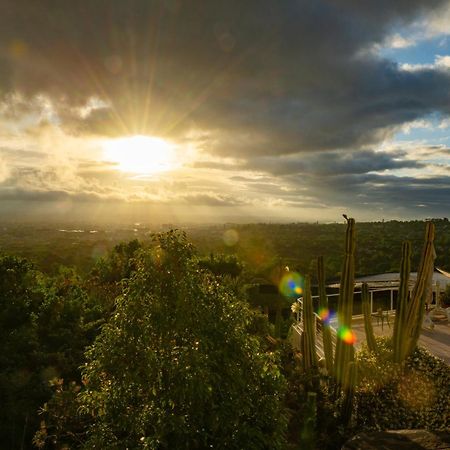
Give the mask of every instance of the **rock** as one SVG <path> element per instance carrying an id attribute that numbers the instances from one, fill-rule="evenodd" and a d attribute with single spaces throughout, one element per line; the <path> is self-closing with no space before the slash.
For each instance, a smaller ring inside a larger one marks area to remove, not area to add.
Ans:
<path id="1" fill-rule="evenodd" d="M 435 432 L 424 430 L 397 430 L 395 431 L 385 431 L 361 433 L 355 436 L 345 443 L 341 450 L 450 450 L 450 432 Z"/>

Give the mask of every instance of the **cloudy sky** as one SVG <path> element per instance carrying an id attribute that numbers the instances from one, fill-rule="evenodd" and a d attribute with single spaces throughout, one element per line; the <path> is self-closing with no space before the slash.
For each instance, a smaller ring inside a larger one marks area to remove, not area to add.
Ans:
<path id="1" fill-rule="evenodd" d="M 39 0 L 0 0 L 0 199 L 2 218 L 41 219 L 180 221 L 338 221 L 344 211 L 361 220 L 450 216 L 450 0 L 129 0 Z"/>

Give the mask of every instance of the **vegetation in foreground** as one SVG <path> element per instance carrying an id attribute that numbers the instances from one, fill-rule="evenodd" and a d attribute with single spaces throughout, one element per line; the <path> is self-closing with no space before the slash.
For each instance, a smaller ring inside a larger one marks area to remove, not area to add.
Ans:
<path id="1" fill-rule="evenodd" d="M 8 449 L 30 448 L 33 435 L 35 445 L 41 448 L 162 448 L 246 448 L 250 449 L 297 448 L 338 449 L 347 437 L 361 430 L 412 427 L 449 428 L 450 368 L 421 350 L 415 350 L 400 363 L 393 361 L 391 342 L 376 341 L 376 349 L 366 349 L 356 355 L 343 351 L 348 363 L 358 367 L 358 380 L 351 384 L 345 376 L 339 380 L 333 372 L 342 362 L 334 362 L 331 373 L 324 369 L 325 362 L 312 360 L 305 366 L 305 357 L 294 353 L 288 342 L 273 338 L 275 330 L 265 317 L 248 307 L 239 277 L 242 270 L 231 271 L 229 266 L 199 260 L 183 234 L 173 232 L 156 237 L 154 242 L 143 244 L 136 241 L 119 245 L 85 277 L 79 277 L 74 270 L 62 269 L 54 277 L 44 275 L 23 259 L 7 256 L 0 258 L 0 351 L 0 397 L 5 400 L 0 417 L 0 439 Z M 421 396 L 412 396 L 410 391 L 419 392 Z M 348 264 L 343 276 L 351 271 Z M 229 267 L 222 274 L 219 267 Z"/>

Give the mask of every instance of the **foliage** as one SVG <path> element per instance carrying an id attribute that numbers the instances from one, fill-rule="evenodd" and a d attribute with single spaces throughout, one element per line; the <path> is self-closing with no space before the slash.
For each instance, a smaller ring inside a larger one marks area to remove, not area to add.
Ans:
<path id="1" fill-rule="evenodd" d="M 34 270 L 32 265 L 23 259 L 3 255 L 0 260 L 0 395 L 2 406 L 0 410 L 0 442 L 7 448 L 18 448 L 26 441 L 30 431 L 35 425 L 35 411 L 46 396 L 46 387 L 41 378 L 42 361 L 39 355 L 39 344 L 37 334 L 36 316 L 43 301 L 42 295 L 39 291 L 39 283 L 38 274 Z"/>
<path id="2" fill-rule="evenodd" d="M 285 375 L 288 381 L 288 389 L 285 401 L 290 413 L 289 430 L 289 441 L 292 447 L 296 449 L 312 448 L 323 450 L 332 450 L 339 449 L 343 443 L 349 436 L 343 424 L 340 412 L 343 398 L 335 396 L 335 384 L 333 379 L 316 370 L 304 371 L 300 364 L 292 365 L 292 354 L 289 359 L 290 363 L 285 362 L 283 366 Z M 284 356 L 281 360 L 286 361 L 288 356 Z"/>
<path id="3" fill-rule="evenodd" d="M 450 368 L 445 362 L 431 355 L 425 350 L 419 347 L 406 359 L 404 367 L 392 361 L 392 341 L 382 338 L 377 338 L 378 353 L 370 352 L 366 347 L 357 354 L 360 378 L 355 400 L 356 406 L 356 428 L 368 430 L 380 430 L 409 428 L 413 429 L 422 428 L 434 430 L 446 430 L 450 425 Z"/>
<path id="4" fill-rule="evenodd" d="M 157 236 L 155 248 L 138 252 L 134 260 L 135 270 L 124 284 L 124 292 L 117 300 L 115 312 L 87 353 L 87 362 L 84 368 L 85 389 L 78 394 L 81 414 L 90 415 L 91 421 L 83 448 L 107 448 L 111 449 L 136 448 L 219 448 L 274 449 L 283 447 L 285 422 L 282 401 L 285 383 L 277 365 L 277 355 L 272 352 L 265 352 L 259 338 L 249 335 L 248 329 L 255 326 L 245 303 L 239 301 L 211 275 L 199 269 L 191 247 L 184 235 L 172 232 Z"/>
<path id="5" fill-rule="evenodd" d="M 86 439 L 86 431 L 90 417 L 79 414 L 80 402 L 78 394 L 81 388 L 77 383 L 73 381 L 65 385 L 63 379 L 54 378 L 49 382 L 54 392 L 52 398 L 40 409 L 39 413 L 42 418 L 39 429 L 35 434 L 33 440 L 34 447 L 43 448 L 55 448 L 62 449 L 69 448 L 73 445 L 78 446 Z"/>
<path id="6" fill-rule="evenodd" d="M 78 367 L 82 361 L 85 346 L 91 342 L 97 331 L 96 323 L 99 317 L 99 311 L 89 303 L 89 299 L 81 281 L 72 270 L 61 268 L 55 277 L 49 278 L 34 269 L 33 265 L 23 259 L 3 255 L 0 259 L 0 397 L 2 401 L 2 407 L 0 411 L 0 440 L 6 449 L 28 448 L 33 434 L 38 425 L 37 411 L 39 406 L 50 398 L 51 392 L 47 381 L 55 377 L 80 378 Z"/>
<path id="7" fill-rule="evenodd" d="M 208 258 L 201 258 L 199 261 L 199 266 L 204 269 L 211 271 L 214 275 L 219 276 L 228 276 L 232 278 L 237 278 L 242 272 L 244 267 L 241 261 L 234 255 L 223 255 L 225 254 L 214 255 L 212 252 Z"/>
<path id="8" fill-rule="evenodd" d="M 341 257 L 344 247 L 344 235 L 345 225 L 340 223 L 321 224 L 317 223 L 294 223 L 288 224 L 261 223 L 257 224 L 234 224 L 233 228 L 239 237 L 238 243 L 230 247 L 224 244 L 224 225 L 189 227 L 187 232 L 190 240 L 197 246 L 200 255 L 221 254 L 234 255 L 245 263 L 247 270 L 251 271 L 257 276 L 269 275 L 274 266 L 278 266 L 280 258 L 283 262 L 302 274 L 308 273 L 311 262 L 319 255 L 326 255 L 325 268 L 328 279 L 338 280 L 341 272 Z M 36 263 L 36 267 L 46 273 L 55 273 L 60 265 L 75 267 L 80 274 L 87 274 L 95 263 L 97 258 L 102 256 L 117 243 L 137 238 L 146 240 L 150 227 L 141 226 L 127 229 L 110 223 L 106 229 L 91 227 L 97 233 L 89 233 L 85 227 L 85 233 L 74 233 L 62 232 L 52 226 L 40 227 L 16 224 L 12 226 L 5 224 L 0 235 L 0 248 L 11 254 L 20 256 Z M 424 222 L 420 220 L 404 222 L 393 220 L 358 224 L 358 247 L 356 251 L 356 275 L 363 275 L 399 271 L 399 260 L 392 257 L 394 249 L 398 247 L 398 243 L 407 240 L 411 242 L 413 249 L 420 248 L 423 237 L 423 228 Z M 450 272 L 450 222 L 446 219 L 432 219 L 436 227 L 436 237 L 435 246 L 437 255 L 436 266 Z M 416 268 L 420 260 L 420 251 L 412 250 L 411 263 Z"/>
<path id="9" fill-rule="evenodd" d="M 304 274 L 317 254 L 328 253 L 322 268 L 333 278 L 350 270 L 341 270 L 339 254 L 345 249 L 342 224 L 319 225 L 313 224 L 235 226 L 240 241 L 232 247 L 221 247 L 223 227 L 219 230 L 218 241 L 213 239 L 215 227 L 205 229 L 196 238 L 204 255 L 214 251 L 213 259 L 197 259 L 184 236 L 174 233 L 161 236 L 150 246 L 137 241 L 118 244 L 92 267 L 98 247 L 111 248 L 121 234 L 62 233 L 60 238 L 40 234 L 28 239 L 22 230 L 11 230 L 3 245 L 18 245 L 18 254 L 27 254 L 53 274 L 42 274 L 26 259 L 0 255 L 0 443 L 7 449 L 30 448 L 32 433 L 38 428 L 35 443 L 46 448 L 93 448 L 145 448 L 223 446 L 230 448 L 283 448 L 285 418 L 282 394 L 290 415 L 289 436 L 293 444 L 313 446 L 311 435 L 316 437 L 315 448 L 326 449 L 338 448 L 348 433 L 369 429 L 413 427 L 448 428 L 449 368 L 419 348 L 407 359 L 403 369 L 393 361 L 391 344 L 377 340 L 378 355 L 365 349 L 357 359 L 361 382 L 356 392 L 338 389 L 321 366 L 306 373 L 300 369 L 286 343 L 272 338 L 276 330 L 263 315 L 250 310 L 242 301 L 243 280 L 253 280 L 255 276 L 241 270 L 262 274 L 275 283 L 281 261 Z M 407 238 L 415 245 L 419 242 L 424 222 L 394 222 L 358 224 L 358 247 L 355 251 L 354 271 L 364 274 L 398 269 L 397 262 L 388 258 L 399 239 Z M 437 220 L 436 265 L 449 271 L 450 224 Z M 104 323 L 102 334 L 89 351 L 83 386 L 79 367 L 85 362 L 85 347 L 91 345 Z M 284 320 L 279 310 L 278 330 L 282 337 L 290 319 Z M 354 406 L 354 422 L 347 425 L 343 412 Z M 419 263 L 419 253 L 411 249 L 408 257 L 414 265 Z M 308 402 L 308 393 L 316 394 L 316 409 Z M 77 269 L 60 267 L 61 262 L 74 265 Z M 288 391 L 284 391 L 284 378 L 288 378 Z M 40 418 L 36 410 L 43 405 Z"/>
<path id="10" fill-rule="evenodd" d="M 116 245 L 110 253 L 105 257 L 99 259 L 91 272 L 103 282 L 114 283 L 119 282 L 123 279 L 128 278 L 135 269 L 134 259 L 139 249 L 141 249 L 142 245 L 137 239 L 127 242 L 122 242 Z"/>

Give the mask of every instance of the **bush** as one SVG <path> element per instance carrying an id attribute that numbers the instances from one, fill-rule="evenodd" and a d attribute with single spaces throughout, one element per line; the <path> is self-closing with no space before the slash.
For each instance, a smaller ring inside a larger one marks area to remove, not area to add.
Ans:
<path id="1" fill-rule="evenodd" d="M 423 428 L 433 430 L 444 430 L 450 426 L 450 367 L 441 360 L 429 354 L 426 350 L 419 348 L 407 359 L 404 368 L 392 363 L 392 355 L 389 341 L 385 339 L 378 339 L 379 354 L 370 353 L 366 348 L 360 351 L 357 357 L 360 370 L 360 380 L 356 395 L 356 428 L 379 430 L 408 428 L 413 429 Z"/>

